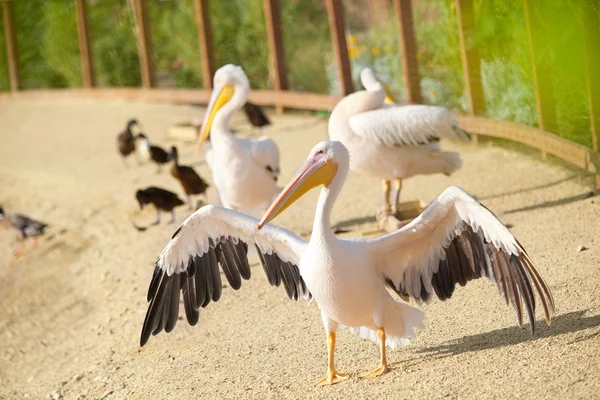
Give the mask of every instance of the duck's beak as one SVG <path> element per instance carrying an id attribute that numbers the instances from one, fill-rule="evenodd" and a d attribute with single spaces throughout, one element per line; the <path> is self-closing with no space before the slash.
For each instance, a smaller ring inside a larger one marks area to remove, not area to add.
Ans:
<path id="1" fill-rule="evenodd" d="M 258 231 L 259 230 L 301 197 L 310 190 L 320 185 L 328 186 L 336 174 L 338 166 L 335 162 L 328 160 L 326 155 L 322 154 L 317 154 L 308 159 L 299 170 L 294 177 L 282 191 L 267 211 L 257 226 Z"/>
<path id="2" fill-rule="evenodd" d="M 232 98 L 235 91 L 235 88 L 233 84 L 228 84 L 224 85 L 217 85 L 213 90 L 209 104 L 204 118 L 199 136 L 195 155 L 198 156 L 202 147 L 209 136 L 213 120 L 217 112 Z"/>

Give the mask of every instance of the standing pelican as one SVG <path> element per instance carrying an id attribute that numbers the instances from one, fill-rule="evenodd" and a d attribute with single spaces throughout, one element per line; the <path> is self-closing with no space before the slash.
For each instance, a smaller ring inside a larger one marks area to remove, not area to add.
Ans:
<path id="1" fill-rule="evenodd" d="M 393 348 L 400 344 L 407 344 L 415 329 L 423 326 L 424 311 L 393 298 L 386 288 L 392 288 L 402 299 L 426 303 L 435 295 L 444 301 L 451 297 L 456 285 L 485 276 L 497 285 L 502 298 L 516 310 L 518 323 L 522 324 L 522 303 L 526 309 L 532 332 L 535 324 L 534 290 L 538 292 L 549 325 L 554 306 L 550 290 L 523 248 L 506 227 L 487 209 L 461 189 L 454 187 L 447 188 L 420 216 L 398 231 L 378 238 L 337 239 L 330 225 L 331 211 L 345 181 L 349 168 L 349 152 L 340 142 L 321 142 L 310 153 L 308 159 L 260 220 L 222 207 L 208 205 L 195 212 L 179 227 L 157 261 L 147 297 L 150 302 L 141 333 L 141 345 L 164 329 L 169 333 L 177 323 L 181 293 L 188 322 L 194 326 L 199 320 L 199 309 L 220 298 L 222 285 L 219 264 L 232 289 L 240 289 L 242 279 L 249 279 L 251 274 L 247 258 L 249 245 L 256 248 L 270 284 L 276 286 L 283 284 L 290 299 L 313 298 L 319 307 L 327 335 L 328 357 L 327 375 L 317 385 L 334 384 L 349 377 L 334 367 L 334 351 L 338 326 L 347 326 L 363 337 L 380 342 L 380 365 L 363 376 L 374 377 L 387 371 L 386 347 Z M 290 231 L 267 223 L 277 216 L 310 189 L 322 185 L 311 236 L 308 243 Z"/>
<path id="2" fill-rule="evenodd" d="M 251 213 L 265 210 L 277 193 L 277 179 L 280 173 L 279 150 L 274 141 L 267 137 L 261 137 L 255 140 L 235 137 L 229 129 L 229 123 L 235 112 L 242 108 L 246 102 L 250 88 L 248 80 L 241 67 L 228 64 L 216 71 L 214 78 L 214 88 L 202 126 L 198 142 L 197 153 L 210 135 L 211 149 L 206 155 L 207 163 L 212 171 L 214 184 L 218 191 L 223 206 L 233 209 Z"/>
<path id="3" fill-rule="evenodd" d="M 329 121 L 329 136 L 331 140 L 339 140 L 347 147 L 352 155 L 350 165 L 350 169 L 383 179 L 384 192 L 382 212 L 395 212 L 400 204 L 400 195 L 403 179 L 417 175 L 443 173 L 448 175 L 460 168 L 462 163 L 458 153 L 440 151 L 439 138 L 469 141 L 468 136 L 458 125 L 452 114 L 442 107 L 421 105 L 391 106 L 383 103 L 394 101 L 370 68 L 366 68 L 361 71 L 361 81 L 367 90 L 355 92 L 342 99 L 334 109 Z M 395 181 L 396 190 L 393 206 L 390 201 L 391 180 Z"/>

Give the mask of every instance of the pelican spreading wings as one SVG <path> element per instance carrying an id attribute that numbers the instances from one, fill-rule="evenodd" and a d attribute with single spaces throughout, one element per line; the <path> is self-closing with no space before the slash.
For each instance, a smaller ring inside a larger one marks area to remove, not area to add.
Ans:
<path id="1" fill-rule="evenodd" d="M 188 322 L 194 326 L 199 320 L 199 309 L 220 298 L 222 278 L 234 289 L 240 289 L 243 280 L 252 277 L 247 256 L 248 247 L 255 247 L 270 285 L 283 285 L 291 299 L 314 299 L 320 309 L 327 336 L 328 354 L 328 373 L 317 385 L 337 383 L 349 376 L 334 369 L 334 351 L 338 326 L 347 326 L 362 336 L 380 342 L 381 359 L 379 367 L 363 376 L 376 376 L 387 371 L 386 350 L 407 342 L 423 324 L 424 313 L 418 308 L 393 298 L 389 287 L 405 300 L 412 299 L 418 303 L 430 301 L 435 295 L 444 301 L 453 295 L 456 285 L 464 285 L 470 280 L 485 277 L 496 284 L 503 300 L 515 308 L 518 324 L 522 323 L 522 309 L 524 305 L 533 334 L 535 323 L 535 291 L 539 295 L 548 325 L 555 306 L 549 288 L 523 248 L 510 232 L 491 212 L 458 187 L 448 187 L 417 219 L 395 232 L 378 238 L 337 239 L 329 223 L 332 207 L 344 184 L 349 168 L 349 152 L 340 142 L 322 142 L 313 149 L 305 163 L 260 220 L 232 210 L 210 205 L 203 207 L 190 216 L 176 232 L 158 259 L 147 297 L 149 304 L 141 335 L 141 346 L 146 343 L 151 334 L 172 330 L 177 322 L 181 294 Z M 268 223 L 310 189 L 322 185 L 310 241 L 306 242 L 292 232 Z"/>
<path id="2" fill-rule="evenodd" d="M 329 136 L 331 140 L 339 140 L 348 148 L 352 156 L 350 166 L 353 170 L 377 177 L 383 180 L 383 212 L 395 211 L 400 203 L 400 194 L 403 180 L 416 175 L 441 173 L 450 174 L 460 168 L 462 163 L 458 153 L 441 151 L 439 144 L 440 137 L 455 140 L 469 141 L 469 137 L 458 125 L 452 114 L 442 107 L 421 105 L 390 105 L 394 100 L 386 85 L 379 81 L 371 69 L 366 68 L 361 71 L 361 81 L 367 90 L 356 92 L 345 97 L 335 107 L 329 121 Z M 395 181 L 396 192 L 391 205 L 390 199 L 391 189 L 391 180 Z"/>
<path id="3" fill-rule="evenodd" d="M 210 135 L 210 149 L 206 153 L 207 163 L 211 169 L 215 186 L 218 191 L 223 206 L 248 213 L 265 210 L 277 194 L 277 179 L 280 173 L 279 150 L 274 141 L 267 137 L 261 137 L 255 140 L 235 137 L 229 128 L 229 123 L 235 112 L 239 110 L 246 102 L 250 88 L 247 77 L 241 67 L 228 64 L 216 71 L 214 78 L 214 87 L 199 137 L 197 150 L 199 151 Z"/>

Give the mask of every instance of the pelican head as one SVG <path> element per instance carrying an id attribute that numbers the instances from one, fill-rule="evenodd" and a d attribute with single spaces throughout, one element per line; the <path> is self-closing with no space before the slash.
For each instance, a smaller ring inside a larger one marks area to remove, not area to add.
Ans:
<path id="1" fill-rule="evenodd" d="M 378 91 L 383 88 L 386 94 L 385 102 L 388 104 L 393 104 L 397 103 L 397 101 L 392 94 L 390 89 L 388 85 L 384 82 L 378 79 L 372 69 L 367 67 L 362 70 L 360 74 L 361 83 L 367 91 Z"/>
<path id="2" fill-rule="evenodd" d="M 235 110 L 241 107 L 245 101 L 250 87 L 248 79 L 242 68 L 239 66 L 228 64 L 216 70 L 213 81 L 213 89 L 211 97 L 198 139 L 196 154 L 198 154 L 204 143 L 208 139 L 215 116 L 220 109 L 227 105 L 232 105 L 231 109 L 227 111 L 231 116 Z M 243 99 L 240 101 L 231 103 L 231 101 L 235 94 L 238 94 L 238 99 Z"/>
<path id="3" fill-rule="evenodd" d="M 301 197 L 313 188 L 322 186 L 327 189 L 338 173 L 338 169 L 342 172 L 347 172 L 349 163 L 349 155 L 348 151 L 340 141 L 323 141 L 316 145 L 311 151 L 307 159 L 292 179 L 279 195 L 269 208 L 257 226 L 259 230 Z"/>

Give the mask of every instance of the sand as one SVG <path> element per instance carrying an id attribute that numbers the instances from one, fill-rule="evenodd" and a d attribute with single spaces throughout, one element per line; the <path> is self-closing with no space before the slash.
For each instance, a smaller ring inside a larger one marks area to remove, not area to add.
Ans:
<path id="1" fill-rule="evenodd" d="M 175 229 L 190 214 L 185 206 L 177 210 L 177 224 L 164 223 L 140 233 L 131 226 L 132 214 L 140 225 L 149 223 L 155 218 L 152 210 L 136 215 L 135 189 L 155 184 L 182 194 L 179 186 L 166 171 L 158 175 L 153 165 L 137 166 L 133 158 L 126 169 L 115 151 L 115 137 L 129 117 L 139 117 L 152 141 L 167 146 L 166 131 L 171 125 L 203 115 L 201 109 L 175 105 L 64 99 L 53 101 L 10 100 L 0 103 L 0 202 L 7 211 L 19 211 L 52 225 L 38 247 L 15 262 L 10 257 L 16 245 L 14 232 L 0 229 L 0 399 L 45 398 L 86 399 L 293 398 L 537 398 L 600 398 L 600 199 L 590 196 L 590 177 L 538 157 L 487 144 L 478 146 L 443 144 L 462 153 L 465 167 L 453 176 L 418 177 L 405 182 L 403 199 L 431 201 L 449 185 L 459 185 L 480 199 L 506 223 L 523 244 L 552 289 L 558 311 L 550 328 L 545 326 L 539 309 L 537 334 L 532 339 L 527 326 L 517 327 L 514 312 L 503 305 L 494 286 L 486 281 L 472 282 L 456 291 L 451 300 L 426 304 L 427 325 L 408 346 L 388 353 L 392 371 L 374 380 L 358 379 L 357 374 L 377 366 L 379 347 L 344 330 L 338 334 L 337 368 L 350 373 L 352 379 L 331 387 L 316 388 L 312 385 L 324 375 L 326 366 L 325 336 L 316 304 L 289 301 L 282 288 L 271 288 L 254 258 L 253 276 L 238 292 L 225 287 L 221 300 L 202 311 L 199 324 L 192 328 L 182 319 L 172 333 L 154 336 L 144 348 L 139 348 L 139 335 L 147 306 L 145 296 L 155 260 Z M 275 118 L 269 133 L 278 143 L 282 152 L 283 183 L 287 182 L 315 143 L 326 138 L 327 121 L 309 114 L 288 114 Z M 334 223 L 352 230 L 347 236 L 359 236 L 375 227 L 374 212 L 380 201 L 380 182 L 352 173 L 333 213 Z M 313 191 L 274 221 L 307 237 L 310 232 L 317 193 Z M 193 156 L 193 146 L 177 143 L 183 163 L 192 164 L 211 181 L 205 162 Z M 249 130 L 240 114 L 234 123 L 244 135 Z M 213 189 L 208 200 L 217 201 Z"/>

